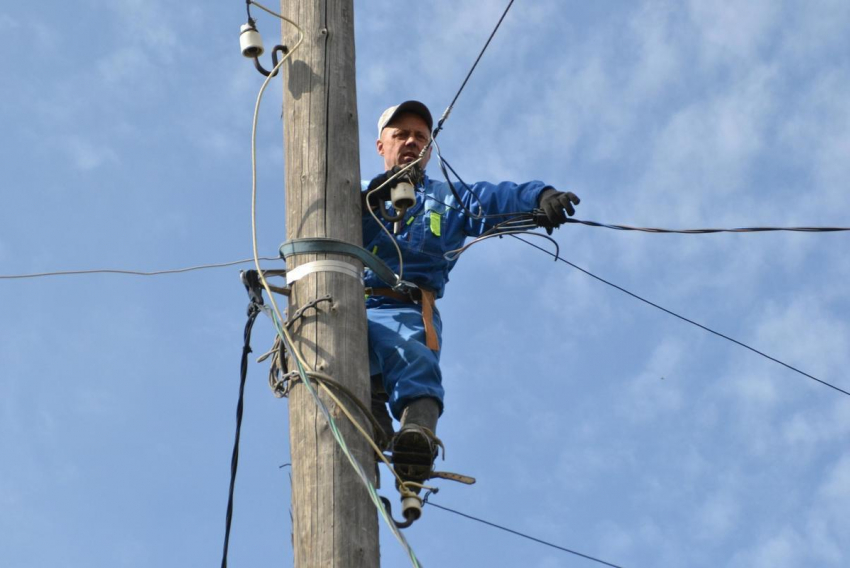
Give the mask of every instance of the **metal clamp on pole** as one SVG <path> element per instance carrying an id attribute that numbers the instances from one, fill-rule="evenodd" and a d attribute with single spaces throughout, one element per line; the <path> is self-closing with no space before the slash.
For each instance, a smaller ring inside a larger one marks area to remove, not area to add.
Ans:
<path id="1" fill-rule="evenodd" d="M 280 256 L 285 259 L 298 254 L 340 254 L 356 258 L 375 273 L 379 278 L 393 288 L 402 282 L 399 277 L 379 258 L 361 247 L 335 239 L 318 237 L 295 239 L 283 243 L 280 247 Z M 307 273 L 324 270 L 342 271 L 341 267 L 333 265 L 324 265 L 299 276 L 303 277 Z M 339 261 L 315 261 L 330 263 L 339 263 Z M 300 266 L 290 273 L 300 270 Z M 288 273 L 288 282 L 291 282 Z"/>
<path id="2" fill-rule="evenodd" d="M 332 260 L 321 260 L 306 263 L 288 271 L 286 275 L 287 281 L 287 285 L 291 286 L 294 283 L 309 274 L 320 272 L 334 272 L 344 274 L 362 280 L 362 271 L 356 266 L 348 262 Z"/>

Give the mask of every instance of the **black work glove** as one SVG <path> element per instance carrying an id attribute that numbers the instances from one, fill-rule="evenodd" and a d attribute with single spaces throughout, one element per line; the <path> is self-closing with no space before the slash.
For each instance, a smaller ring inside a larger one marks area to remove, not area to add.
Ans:
<path id="1" fill-rule="evenodd" d="M 372 194 L 369 199 L 371 206 L 374 207 L 378 204 L 387 201 L 391 200 L 391 190 L 399 183 L 403 181 L 407 181 L 416 185 L 422 180 L 423 173 L 420 167 L 416 165 L 408 170 L 402 175 L 385 184 L 380 190 Z M 390 178 L 399 172 L 404 167 L 400 166 L 394 166 L 393 168 L 385 172 L 374 177 L 370 182 L 366 191 L 361 194 L 365 206 L 366 195 L 373 190 L 383 184 Z"/>
<path id="2" fill-rule="evenodd" d="M 386 182 L 391 177 L 400 171 L 400 166 L 394 166 L 393 168 L 374 177 L 370 182 L 365 193 L 369 193 Z M 383 186 L 381 190 L 371 195 L 370 200 L 374 203 L 376 203 L 390 200 L 390 195 L 391 189 L 402 179 L 399 177 Z"/>
<path id="3" fill-rule="evenodd" d="M 553 188 L 547 188 L 540 195 L 540 199 L 539 206 L 542 212 L 536 215 L 536 221 L 538 225 L 545 228 L 547 234 L 551 235 L 554 228 L 568 221 L 566 215 L 573 216 L 575 212 L 574 205 L 580 204 L 580 198 L 571 192 L 562 192 L 558 191 Z"/>

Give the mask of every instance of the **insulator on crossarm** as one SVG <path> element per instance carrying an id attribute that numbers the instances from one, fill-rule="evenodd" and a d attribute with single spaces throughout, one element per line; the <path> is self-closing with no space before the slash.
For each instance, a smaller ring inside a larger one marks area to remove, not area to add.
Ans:
<path id="1" fill-rule="evenodd" d="M 260 34 L 252 23 L 246 23 L 241 26 L 240 37 L 240 45 L 243 56 L 250 58 L 258 57 L 264 53 L 264 50 Z"/>

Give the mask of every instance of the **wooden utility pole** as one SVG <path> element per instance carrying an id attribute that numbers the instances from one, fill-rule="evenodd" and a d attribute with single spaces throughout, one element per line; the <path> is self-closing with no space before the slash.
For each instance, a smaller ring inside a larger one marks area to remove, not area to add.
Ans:
<path id="1" fill-rule="evenodd" d="M 357 106 L 356 101 L 353 0 L 281 0 L 281 13 L 298 24 L 305 34 L 303 43 L 283 66 L 286 217 L 287 238 L 327 237 L 362 246 Z M 303 384 L 296 384 L 289 395 L 291 456 L 293 465 L 292 494 L 295 568 L 376 568 L 379 564 L 377 511 L 362 483 L 333 438 L 330 428 Z M 332 376 L 368 405 L 370 384 L 369 380 L 365 305 L 362 281 L 354 277 L 336 272 L 315 272 L 294 283 L 289 314 L 310 301 L 330 294 L 333 304 L 324 303 L 293 326 L 295 340 L 310 367 Z M 372 449 L 327 396 L 322 395 L 352 452 L 374 482 L 375 464 Z M 340 260 L 360 268 L 360 262 L 350 257 L 328 254 L 297 255 L 287 260 L 287 270 L 317 260 Z M 290 25 L 282 24 L 284 44 L 293 47 L 298 36 Z M 347 404 L 355 416 L 359 416 L 354 404 Z"/>

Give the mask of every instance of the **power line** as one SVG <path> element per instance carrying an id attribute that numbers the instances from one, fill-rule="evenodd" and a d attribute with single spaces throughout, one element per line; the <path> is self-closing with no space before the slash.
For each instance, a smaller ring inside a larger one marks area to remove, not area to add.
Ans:
<path id="1" fill-rule="evenodd" d="M 448 117 L 453 107 L 467 83 L 501 24 L 513 4 L 514 0 L 510 0 L 499 20 L 486 42 L 467 75 L 458 91 L 449 105 L 439 120 L 437 126 L 433 132 L 432 139 L 436 137 L 443 128 L 443 124 Z"/>
<path id="2" fill-rule="evenodd" d="M 723 233 L 765 232 L 843 232 L 850 231 L 850 227 L 758 227 L 722 228 L 672 229 L 611 224 L 573 218 L 568 218 L 566 222 L 590 226 L 625 231 L 636 231 L 663 234 L 700 234 Z M 149 276 L 154 276 L 181 273 L 199 270 L 232 266 L 253 261 L 253 258 L 222 263 L 202 265 L 177 269 L 153 271 L 145 271 L 114 269 L 101 269 L 58 271 L 13 275 L 0 275 L 0 279 L 27 279 L 56 276 L 99 274 L 111 274 Z M 276 261 L 280 257 L 260 257 L 260 260 Z"/>
<path id="3" fill-rule="evenodd" d="M 466 518 L 519 536 L 544 545 L 614 568 L 623 568 L 623 567 L 558 545 L 543 540 L 491 522 L 476 517 L 439 505 L 428 500 L 426 495 L 424 503 Z"/>
<path id="4" fill-rule="evenodd" d="M 708 228 L 686 229 L 673 229 L 646 227 L 636 227 L 627 225 L 609 224 L 572 218 L 567 218 L 567 223 L 573 223 L 624 231 L 636 231 L 667 234 L 671 233 L 682 234 L 738 233 L 751 232 L 771 232 L 780 231 L 803 232 L 833 232 L 850 231 L 850 227 L 753 227 L 731 228 Z"/>
<path id="5" fill-rule="evenodd" d="M 764 353 L 742 342 L 714 330 L 706 326 L 689 319 L 633 293 L 594 274 L 578 266 L 573 263 L 554 254 L 541 247 L 522 238 L 511 233 L 511 236 L 541 251 L 597 280 L 606 284 L 624 293 L 664 312 L 747 349 L 763 357 L 781 365 L 812 380 L 822 384 L 850 397 L 850 392 L 807 373 L 778 359 Z"/>
<path id="6" fill-rule="evenodd" d="M 57 276 L 101 274 L 112 274 L 146 276 L 155 276 L 188 272 L 207 269 L 227 267 L 250 262 L 254 262 L 254 258 L 246 259 L 222 263 L 210 264 L 175 269 L 152 271 L 145 271 L 114 269 L 101 269 L 58 271 L 13 275 L 0 275 L 0 279 L 28 279 Z M 260 257 L 261 260 L 275 261 L 281 259 L 278 257 Z"/>
<path id="7" fill-rule="evenodd" d="M 227 568 L 227 561 L 232 524 L 235 485 L 237 472 L 244 405 L 244 396 L 248 367 L 248 357 L 252 350 L 250 345 L 253 326 L 260 311 L 259 305 L 252 300 L 248 310 L 248 319 L 243 334 L 243 349 L 240 364 L 240 379 L 238 399 L 236 413 L 236 423 L 235 438 L 232 452 L 231 467 L 225 525 L 225 532 L 221 565 L 222 568 Z"/>

